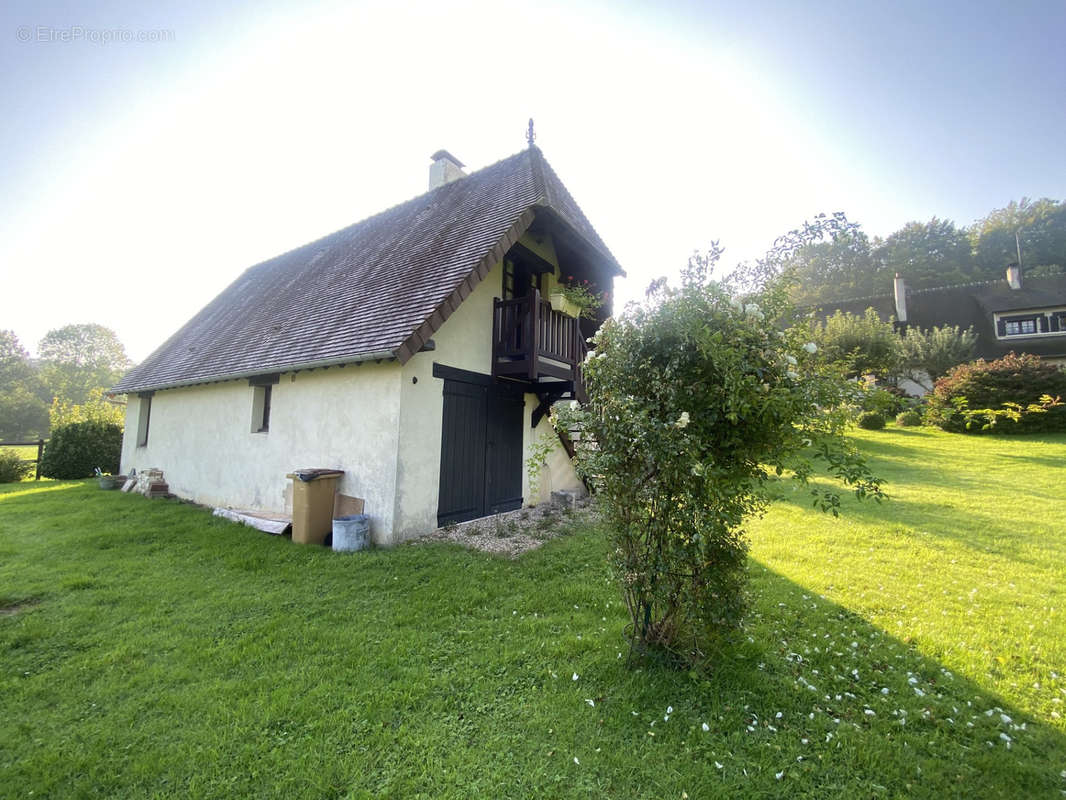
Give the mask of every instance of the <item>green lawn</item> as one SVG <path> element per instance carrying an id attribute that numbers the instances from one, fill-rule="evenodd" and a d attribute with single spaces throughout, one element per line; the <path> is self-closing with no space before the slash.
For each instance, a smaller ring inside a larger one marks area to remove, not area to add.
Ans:
<path id="1" fill-rule="evenodd" d="M 709 680 L 656 668 L 628 672 L 621 657 L 623 614 L 604 566 L 602 539 L 586 525 L 513 563 L 442 544 L 337 556 L 223 522 L 192 506 L 101 491 L 91 482 L 0 486 L 0 796 L 7 797 L 546 797 L 677 798 L 731 797 L 1061 797 L 1065 786 L 1066 629 L 1061 610 L 1066 565 L 1066 437 L 974 438 L 895 428 L 856 436 L 894 496 L 885 506 L 847 504 L 839 521 L 808 510 L 793 492 L 752 529 L 752 612 L 736 651 Z"/>
<path id="2" fill-rule="evenodd" d="M 16 452 L 22 459 L 36 459 L 37 455 L 37 445 L 25 446 L 11 446 L 0 444 L 0 450 L 11 450 Z"/>

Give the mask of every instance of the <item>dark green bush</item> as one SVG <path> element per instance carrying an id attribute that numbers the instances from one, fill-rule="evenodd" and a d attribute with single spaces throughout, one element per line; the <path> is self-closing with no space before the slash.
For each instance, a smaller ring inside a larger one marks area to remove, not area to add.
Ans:
<path id="1" fill-rule="evenodd" d="M 0 484 L 18 482 L 28 475 L 31 469 L 31 465 L 26 463 L 21 459 L 16 451 L 8 449 L 0 449 Z"/>
<path id="2" fill-rule="evenodd" d="M 921 425 L 922 421 L 921 414 L 915 410 L 908 410 L 902 412 L 896 416 L 895 421 L 898 426 L 916 426 Z"/>
<path id="3" fill-rule="evenodd" d="M 74 479 L 92 477 L 94 470 L 98 466 L 103 472 L 118 473 L 123 431 L 121 426 L 97 421 L 72 422 L 58 427 L 50 432 L 50 439 L 45 448 L 41 466 L 42 476 L 61 479 Z"/>
<path id="4" fill-rule="evenodd" d="M 948 431 L 980 433 L 984 424 L 992 420 L 985 415 L 973 415 L 968 427 L 966 409 L 972 412 L 983 409 L 1000 410 L 1007 403 L 1015 403 L 1024 407 L 1039 402 L 1043 395 L 1066 398 L 1066 372 L 1030 354 L 1017 355 L 1013 353 L 993 362 L 982 360 L 957 366 L 937 382 L 928 403 L 925 421 Z M 1024 413 L 1019 420 L 1001 419 L 995 427 L 995 431 L 1009 433 L 1052 432 L 1066 431 L 1066 406 L 1055 406 L 1042 413 Z"/>
<path id="5" fill-rule="evenodd" d="M 861 428 L 868 430 L 877 430 L 885 428 L 885 419 L 883 415 L 875 411 L 868 411 L 860 414 L 857 420 L 857 425 Z"/>

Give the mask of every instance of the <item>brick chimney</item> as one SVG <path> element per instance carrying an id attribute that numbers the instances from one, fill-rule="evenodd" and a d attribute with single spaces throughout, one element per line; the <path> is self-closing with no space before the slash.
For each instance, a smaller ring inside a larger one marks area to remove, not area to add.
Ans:
<path id="1" fill-rule="evenodd" d="M 429 182 L 429 189 L 432 190 L 465 176 L 466 174 L 461 168 L 465 165 L 454 156 L 442 149 L 432 154 L 433 163 L 430 167 Z"/>
<path id="2" fill-rule="evenodd" d="M 905 280 L 896 272 L 894 280 L 894 295 L 896 315 L 897 321 L 901 323 L 907 322 L 906 291 Z"/>
<path id="3" fill-rule="evenodd" d="M 1006 277 L 1009 285 L 1012 290 L 1018 290 L 1022 288 L 1021 273 L 1021 266 L 1017 263 L 1009 263 L 1006 269 Z"/>

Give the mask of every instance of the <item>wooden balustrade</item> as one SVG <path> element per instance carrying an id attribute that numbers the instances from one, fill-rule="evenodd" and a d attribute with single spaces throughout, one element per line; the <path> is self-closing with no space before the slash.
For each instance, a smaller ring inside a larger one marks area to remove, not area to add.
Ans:
<path id="1" fill-rule="evenodd" d="M 544 377 L 573 381 L 577 384 L 580 379 L 580 365 L 586 350 L 578 319 L 554 310 L 535 289 L 532 294 L 518 299 L 494 301 L 493 320 L 493 375 L 521 377 L 536 383 Z"/>

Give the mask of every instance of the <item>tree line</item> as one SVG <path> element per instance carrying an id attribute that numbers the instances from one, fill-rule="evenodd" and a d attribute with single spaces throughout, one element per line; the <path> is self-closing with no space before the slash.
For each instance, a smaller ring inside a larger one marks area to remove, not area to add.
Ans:
<path id="1" fill-rule="evenodd" d="M 38 344 L 38 358 L 33 359 L 12 330 L 0 330 L 0 441 L 16 441 L 47 436 L 54 417 L 69 417 L 71 407 L 91 404 L 108 405 L 102 394 L 115 384 L 132 364 L 123 345 L 113 330 L 99 324 L 72 324 L 49 331 Z"/>
<path id="2" fill-rule="evenodd" d="M 935 217 L 927 222 L 910 222 L 887 237 L 869 237 L 858 224 L 849 222 L 839 226 L 826 241 L 814 242 L 798 249 L 782 267 L 795 275 L 792 300 L 801 305 L 891 293 L 893 275 L 902 274 L 911 288 L 926 288 L 1000 279 L 1007 265 L 1018 261 L 1018 249 L 1027 275 L 1036 276 L 1066 273 L 1066 202 L 1043 198 L 1035 201 L 1024 198 L 994 211 L 967 227 L 957 227 L 954 222 Z"/>

